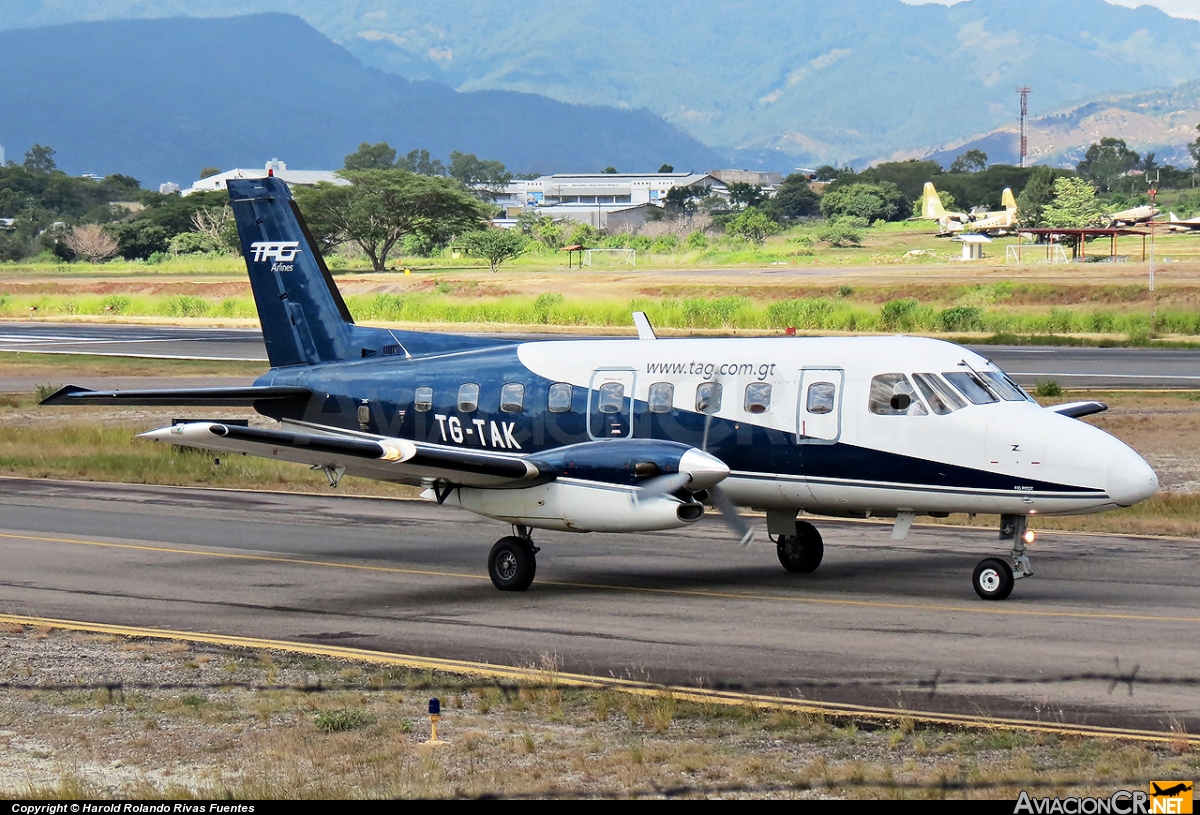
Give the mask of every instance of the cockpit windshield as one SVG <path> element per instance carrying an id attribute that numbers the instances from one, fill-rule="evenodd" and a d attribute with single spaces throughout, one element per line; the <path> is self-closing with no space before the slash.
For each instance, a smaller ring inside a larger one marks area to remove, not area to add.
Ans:
<path id="1" fill-rule="evenodd" d="M 977 405 L 995 403 L 999 400 L 979 377 L 972 371 L 943 372 L 944 378 L 948 381 L 971 402 Z"/>
<path id="2" fill-rule="evenodd" d="M 985 371 L 980 371 L 980 376 L 984 378 L 991 389 L 1005 401 L 1033 401 L 1032 397 L 1027 394 L 1009 377 L 1001 371 Z"/>

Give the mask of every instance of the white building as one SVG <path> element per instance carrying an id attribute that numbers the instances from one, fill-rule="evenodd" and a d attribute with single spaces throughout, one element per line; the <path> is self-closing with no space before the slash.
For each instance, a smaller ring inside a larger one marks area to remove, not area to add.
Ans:
<path id="1" fill-rule="evenodd" d="M 713 195 L 728 196 L 726 185 L 715 176 L 705 173 L 655 173 L 647 174 L 597 173 L 593 174 L 555 174 L 528 180 L 513 180 L 492 201 L 506 212 L 502 221 L 514 220 L 521 212 L 530 211 L 556 219 L 586 223 L 601 230 L 609 227 L 609 215 L 613 214 L 613 226 L 644 224 L 647 205 L 659 205 L 673 187 L 707 186 Z"/>
<path id="2" fill-rule="evenodd" d="M 350 182 L 340 176 L 334 171 L 306 170 L 289 170 L 284 162 L 274 158 L 261 169 L 252 169 L 238 168 L 207 177 L 196 182 L 189 188 L 183 191 L 183 195 L 204 191 L 224 191 L 226 187 L 226 180 L 234 178 L 263 178 L 271 174 L 291 185 L 312 186 L 324 181 L 339 186 L 349 185 Z"/>

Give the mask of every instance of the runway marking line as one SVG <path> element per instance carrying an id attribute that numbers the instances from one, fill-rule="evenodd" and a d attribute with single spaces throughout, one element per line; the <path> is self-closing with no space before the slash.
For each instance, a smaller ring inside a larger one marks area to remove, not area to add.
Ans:
<path id="1" fill-rule="evenodd" d="M 678 700 L 697 703 L 772 709 L 815 715 L 864 718 L 892 722 L 903 720 L 945 726 L 992 730 L 1015 730 L 1092 738 L 1118 739 L 1146 742 L 1200 745 L 1200 735 L 1125 728 L 1069 725 L 1001 717 L 976 717 L 960 714 L 922 712 L 843 703 L 819 702 L 759 694 L 751 694 L 681 686 L 659 685 L 633 680 L 556 672 L 554 678 L 557 684 L 586 689 L 613 689 L 634 695 L 657 696 L 669 693 Z M 339 646 L 315 645 L 291 641 L 25 616 L 0 614 L 0 622 L 137 638 L 156 638 L 261 650 L 271 650 L 421 670 L 431 670 L 510 681 L 536 681 L 541 673 L 536 667 L 520 668 L 458 660 L 400 654 Z"/>
<path id="2" fill-rule="evenodd" d="M 609 584 L 548 580 L 539 580 L 539 585 L 664 595 L 793 603 L 797 604 L 896 609 L 1046 618 L 1120 620 L 1159 623 L 1200 623 L 1200 617 L 1170 616 L 1091 612 L 1049 611 L 998 607 L 994 604 L 966 606 L 787 596 L 739 591 L 723 591 L 704 589 L 649 588 Z M 0 532 L 0 538 L 186 555 L 193 556 L 400 574 L 479 580 L 490 579 L 478 574 L 402 568 L 274 556 L 221 552 L 127 543 L 117 543 Z"/>

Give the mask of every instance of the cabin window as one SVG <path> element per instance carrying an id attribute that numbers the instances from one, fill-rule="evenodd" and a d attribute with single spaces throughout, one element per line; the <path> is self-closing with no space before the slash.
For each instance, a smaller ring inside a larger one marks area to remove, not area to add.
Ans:
<path id="1" fill-rule="evenodd" d="M 649 389 L 648 398 L 648 406 L 651 413 L 666 413 L 671 411 L 673 407 L 674 391 L 674 384 L 665 382 L 659 382 L 651 385 Z"/>
<path id="2" fill-rule="evenodd" d="M 696 411 L 707 414 L 715 414 L 720 410 L 722 401 L 722 387 L 720 383 L 714 382 L 704 382 L 697 387 L 696 396 Z"/>
<path id="3" fill-rule="evenodd" d="M 478 406 L 479 396 L 479 385 L 475 383 L 465 383 L 460 386 L 458 396 L 458 410 L 461 412 L 471 412 L 476 410 Z"/>
<path id="4" fill-rule="evenodd" d="M 1006 375 L 999 372 L 981 371 L 980 375 L 995 393 L 999 395 L 1004 401 L 1032 401 L 1022 389 Z"/>
<path id="5" fill-rule="evenodd" d="M 524 393 L 524 385 L 517 383 L 507 383 L 502 386 L 500 401 L 500 407 L 501 411 L 511 413 L 516 413 L 521 411 L 523 407 Z"/>
<path id="6" fill-rule="evenodd" d="M 567 412 L 571 409 L 573 394 L 573 386 L 568 383 L 560 383 L 562 382 L 551 385 L 548 392 L 547 407 L 550 412 L 555 413 Z"/>
<path id="7" fill-rule="evenodd" d="M 977 404 L 987 404 L 999 401 L 976 376 L 974 373 L 964 372 L 946 372 L 942 376 L 972 403 Z"/>
<path id="8" fill-rule="evenodd" d="M 912 385 L 903 373 L 890 373 L 877 376 L 872 379 L 869 398 L 869 411 L 878 415 L 906 415 L 910 416 L 927 415 L 927 410 L 918 397 Z"/>
<path id="9" fill-rule="evenodd" d="M 754 382 L 746 386 L 744 408 L 747 413 L 758 414 L 767 412 L 770 407 L 772 386 L 768 383 L 762 382 Z"/>
<path id="10" fill-rule="evenodd" d="M 624 384 L 616 382 L 602 384 L 599 390 L 598 409 L 601 413 L 617 413 L 621 411 L 623 407 L 624 395 Z"/>
<path id="11" fill-rule="evenodd" d="M 415 392 L 414 405 L 414 409 L 419 412 L 429 411 L 432 407 L 433 397 L 433 389 L 430 387 L 418 387 Z"/>
<path id="12" fill-rule="evenodd" d="M 935 374 L 931 373 L 914 373 L 913 377 L 921 393 L 935 414 L 945 415 L 965 407 L 966 403 L 945 381 Z"/>
<path id="13" fill-rule="evenodd" d="M 807 392 L 806 409 L 809 413 L 819 415 L 832 413 L 835 407 L 836 393 L 836 386 L 829 382 L 817 382 L 810 385 Z"/>

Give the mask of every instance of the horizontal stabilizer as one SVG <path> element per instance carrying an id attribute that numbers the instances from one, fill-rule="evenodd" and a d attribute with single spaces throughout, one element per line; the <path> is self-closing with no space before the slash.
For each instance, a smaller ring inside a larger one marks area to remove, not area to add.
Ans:
<path id="1" fill-rule="evenodd" d="M 1046 408 L 1057 413 L 1074 418 L 1078 418 L 1106 411 L 1108 408 L 1107 404 L 1097 401 L 1080 401 L 1052 406 Z"/>
<path id="2" fill-rule="evenodd" d="M 284 400 L 307 401 L 311 394 L 311 388 L 287 386 L 250 386 L 244 387 L 141 390 L 96 391 L 69 384 L 43 400 L 41 405 L 98 405 L 187 406 L 253 406 L 254 402 Z"/>

